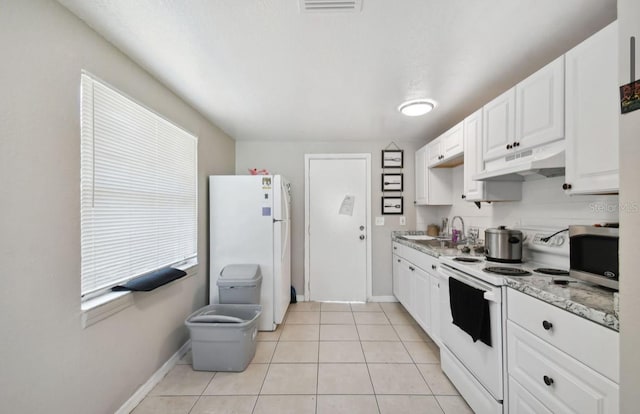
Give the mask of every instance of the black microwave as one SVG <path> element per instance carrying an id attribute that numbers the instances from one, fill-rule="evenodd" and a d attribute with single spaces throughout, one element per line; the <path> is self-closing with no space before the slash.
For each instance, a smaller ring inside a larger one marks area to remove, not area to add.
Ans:
<path id="1" fill-rule="evenodd" d="M 580 225 L 569 226 L 570 248 L 570 275 L 574 278 L 615 290 L 619 290 L 619 258 L 618 254 L 619 240 L 619 229 L 615 227 L 600 227 Z"/>

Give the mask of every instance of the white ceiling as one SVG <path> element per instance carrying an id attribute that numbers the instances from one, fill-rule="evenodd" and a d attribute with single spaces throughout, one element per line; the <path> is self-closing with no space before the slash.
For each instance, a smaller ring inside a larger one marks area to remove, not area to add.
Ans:
<path id="1" fill-rule="evenodd" d="M 615 19 L 617 0 L 363 0 L 360 12 L 301 13 L 296 0 L 58 0 L 131 58 L 234 138 L 240 140 L 430 140 L 497 95 Z M 433 98 L 440 104 L 435 111 L 423 117 L 409 118 L 398 113 L 397 107 L 402 101 L 422 97 Z"/>

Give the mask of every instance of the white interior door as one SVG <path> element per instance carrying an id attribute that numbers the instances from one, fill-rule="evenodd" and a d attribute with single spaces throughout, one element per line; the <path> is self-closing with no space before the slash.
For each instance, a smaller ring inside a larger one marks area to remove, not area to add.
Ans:
<path id="1" fill-rule="evenodd" d="M 370 154 L 350 154 L 348 155 L 306 155 L 306 218 L 305 257 L 306 282 L 305 298 L 315 301 L 366 301 L 371 294 L 370 271 L 370 253 L 371 249 L 369 225 L 370 217 Z"/>

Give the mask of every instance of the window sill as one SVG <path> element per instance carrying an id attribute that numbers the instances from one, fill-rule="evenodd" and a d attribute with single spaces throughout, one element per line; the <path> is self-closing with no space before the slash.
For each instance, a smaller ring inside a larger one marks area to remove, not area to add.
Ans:
<path id="1" fill-rule="evenodd" d="M 134 292 L 128 291 L 122 291 L 116 292 L 108 291 L 101 295 L 82 302 L 81 307 L 81 325 L 83 329 L 88 327 L 121 311 L 134 303 Z M 198 264 L 197 259 L 193 259 L 179 266 L 174 266 L 188 273 L 187 275 L 166 285 L 168 286 L 190 277 L 196 274 L 198 270 Z"/>

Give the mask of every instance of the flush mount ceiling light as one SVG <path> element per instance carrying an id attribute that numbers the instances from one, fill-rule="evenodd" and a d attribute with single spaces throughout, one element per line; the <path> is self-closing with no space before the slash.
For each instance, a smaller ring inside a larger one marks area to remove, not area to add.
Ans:
<path id="1" fill-rule="evenodd" d="M 437 105 L 435 101 L 427 99 L 418 99 L 416 100 L 406 101 L 399 106 L 398 109 L 401 113 L 407 116 L 420 116 L 425 114 L 433 110 Z"/>

